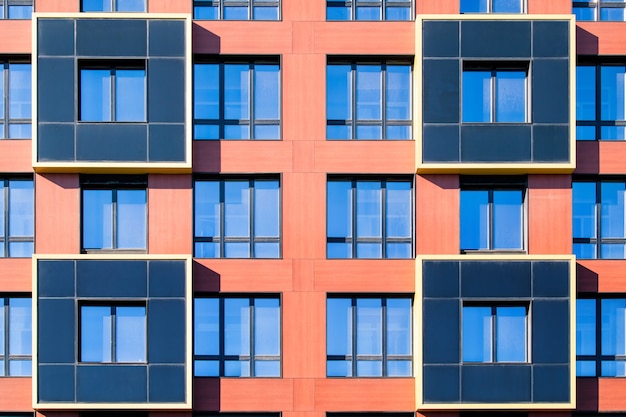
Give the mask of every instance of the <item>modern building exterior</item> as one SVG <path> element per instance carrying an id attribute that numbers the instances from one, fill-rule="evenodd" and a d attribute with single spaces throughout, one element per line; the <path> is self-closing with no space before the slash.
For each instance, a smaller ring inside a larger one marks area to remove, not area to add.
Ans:
<path id="1" fill-rule="evenodd" d="M 527 0 L 0 0 L 0 60 L 2 64 L 0 139 L 0 324 L 0 416 L 93 417 L 109 416 L 336 417 L 380 416 L 470 417 L 476 415 L 533 417 L 626 414 L 626 3 L 613 1 Z"/>

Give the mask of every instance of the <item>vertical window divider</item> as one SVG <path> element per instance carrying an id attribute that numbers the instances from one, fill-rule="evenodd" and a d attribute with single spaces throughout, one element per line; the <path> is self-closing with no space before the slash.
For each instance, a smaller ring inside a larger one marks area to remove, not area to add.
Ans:
<path id="1" fill-rule="evenodd" d="M 219 247 L 220 258 L 225 258 L 225 224 L 226 208 L 225 189 L 226 181 L 219 181 L 219 185 L 220 201 L 219 205 L 220 207 L 220 224 Z"/>
<path id="2" fill-rule="evenodd" d="M 253 63 L 249 63 L 248 78 L 248 85 L 249 95 L 248 104 L 249 112 L 248 116 L 249 120 L 248 121 L 249 135 L 250 140 L 255 140 L 254 127 L 256 124 L 254 100 L 255 100 L 255 84 L 254 80 L 255 74 L 255 66 Z M 252 5 L 250 5 L 249 10 L 252 10 Z"/>
<path id="3" fill-rule="evenodd" d="M 11 74 L 10 69 L 10 65 L 8 62 L 3 64 L 3 80 L 2 80 L 5 93 L 3 99 L 4 106 L 3 113 L 3 133 L 2 138 L 9 138 L 10 116 L 9 108 L 10 106 L 10 80 Z M 5 19 L 7 15 L 6 15 L 8 7 L 7 5 L 4 9 L 5 9 Z"/>
<path id="4" fill-rule="evenodd" d="M 601 348 L 601 338 L 598 331 L 601 327 L 602 323 L 601 299 L 595 299 L 595 308 L 596 312 L 595 321 L 595 330 L 594 328 L 596 351 L 595 360 L 596 376 L 598 377 L 602 375 L 601 370 L 601 357 L 602 353 Z M 600 325 L 600 327 L 597 326 Z"/>
<path id="5" fill-rule="evenodd" d="M 382 341 L 381 350 L 382 356 L 381 360 L 382 364 L 382 376 L 388 376 L 388 371 L 387 366 L 388 362 L 387 357 L 387 333 L 389 327 L 387 321 L 387 298 L 383 297 L 381 299 L 381 331 Z"/>
<path id="6" fill-rule="evenodd" d="M 219 351 L 218 353 L 221 359 L 220 359 L 218 364 L 220 376 L 225 375 L 225 358 L 226 354 L 225 349 L 225 311 L 225 298 L 219 296 L 218 300 L 219 318 L 218 316 L 219 347 Z"/>
<path id="7" fill-rule="evenodd" d="M 114 223 L 112 229 L 112 244 L 114 248 L 118 248 L 118 227 L 119 223 L 118 212 L 118 189 L 112 189 L 112 192 L 111 219 Z"/>
<path id="8" fill-rule="evenodd" d="M 358 360 L 357 343 L 357 325 L 358 327 L 357 318 L 357 299 L 353 297 L 351 299 L 352 332 L 351 336 L 352 348 L 351 362 L 352 370 L 352 377 L 357 376 L 357 364 Z"/>
<path id="9" fill-rule="evenodd" d="M 352 179 L 351 184 L 351 208 L 352 214 L 351 223 L 351 234 L 350 238 L 351 244 L 351 258 L 357 258 L 357 242 L 358 244 L 357 225 L 358 208 L 357 199 L 357 181 Z"/>
<path id="10" fill-rule="evenodd" d="M 9 187 L 10 182 L 7 178 L 3 180 L 4 185 L 3 189 L 4 195 L 2 196 L 4 203 L 4 237 L 3 235 L 4 243 L 4 251 L 3 256 L 7 258 L 10 254 L 9 249 L 9 237 L 10 215 L 11 212 L 9 208 L 11 203 L 9 199 L 10 198 Z"/>
<path id="11" fill-rule="evenodd" d="M 219 135 L 219 139 L 225 138 L 225 122 L 224 124 L 225 116 L 225 65 L 227 64 L 223 63 L 218 64 L 218 87 L 219 85 L 218 94 L 219 99 L 218 106 L 219 118 L 220 122 L 218 127 Z M 220 2 L 220 13 L 222 13 L 223 6 L 223 2 Z"/>
<path id="12" fill-rule="evenodd" d="M 110 332 L 111 344 L 110 348 L 111 362 L 117 362 L 116 350 L 116 346 L 117 340 L 116 341 L 117 319 L 117 314 L 115 306 L 111 306 L 110 309 L 111 318 L 110 319 L 111 330 Z"/>
<path id="13" fill-rule="evenodd" d="M 602 182 L 597 182 L 595 185 L 596 196 L 595 211 L 595 228 L 596 230 L 594 238 L 596 244 L 595 253 L 596 259 L 601 259 L 601 244 L 602 240 L 601 235 L 601 229 L 602 221 L 601 223 L 602 209 Z"/>
<path id="14" fill-rule="evenodd" d="M 9 305 L 9 298 L 3 298 L 4 326 L 5 337 L 4 338 L 4 367 L 3 372 L 5 377 L 10 375 L 10 369 L 9 365 L 10 361 L 10 350 L 10 319 L 9 314 L 10 310 Z"/>
<path id="15" fill-rule="evenodd" d="M 381 214 L 380 218 L 381 236 L 382 239 L 381 244 L 381 252 L 383 260 L 387 257 L 386 249 L 387 235 L 387 227 L 386 227 L 388 223 L 387 218 L 387 212 L 386 208 L 387 204 L 387 180 L 381 180 Z"/>
<path id="16" fill-rule="evenodd" d="M 255 377 L 255 351 L 254 347 L 255 343 L 255 328 L 254 324 L 255 320 L 255 303 L 256 299 L 254 297 L 250 297 L 249 300 L 249 341 L 250 363 L 250 377 Z"/>
<path id="17" fill-rule="evenodd" d="M 248 235 L 249 233 L 249 249 L 251 258 L 255 258 L 254 246 L 254 242 L 256 238 L 256 234 L 254 233 L 255 227 L 255 208 L 254 210 L 255 203 L 254 199 L 255 191 L 255 181 L 250 178 L 247 192 L 249 196 L 248 213 L 250 221 Z"/>

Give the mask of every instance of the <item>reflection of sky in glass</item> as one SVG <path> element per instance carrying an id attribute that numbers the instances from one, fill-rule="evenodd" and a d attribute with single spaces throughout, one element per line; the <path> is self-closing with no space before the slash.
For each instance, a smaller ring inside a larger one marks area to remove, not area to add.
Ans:
<path id="1" fill-rule="evenodd" d="M 601 72 L 601 120 L 625 120 L 625 107 L 624 80 L 625 66 L 602 66 L 600 70 Z"/>
<path id="2" fill-rule="evenodd" d="M 463 327 L 462 331 L 463 349 L 463 362 L 492 362 L 492 339 L 493 331 L 492 326 L 493 324 L 491 312 L 491 307 L 466 307 L 463 307 Z"/>
<path id="3" fill-rule="evenodd" d="M 600 237 L 605 238 L 621 238 L 625 237 L 624 224 L 624 202 L 625 184 L 622 182 L 601 182 L 601 224 Z"/>
<path id="4" fill-rule="evenodd" d="M 523 215 L 522 204 L 522 192 L 519 190 L 495 190 L 493 194 L 493 242 L 494 249 L 520 249 L 523 247 L 522 238 L 522 219 Z"/>
<path id="5" fill-rule="evenodd" d="M 596 300 L 592 299 L 576 299 L 576 355 L 596 355 Z"/>
<path id="6" fill-rule="evenodd" d="M 327 303 L 327 355 L 352 355 L 352 330 L 351 299 L 333 298 L 328 298 Z"/>
<path id="7" fill-rule="evenodd" d="M 32 351 L 32 330 L 31 326 L 32 320 L 31 305 L 32 303 L 30 298 L 9 298 L 9 317 L 10 321 L 9 326 L 10 331 L 9 338 L 9 354 L 14 355 L 30 355 Z"/>
<path id="8" fill-rule="evenodd" d="M 626 300 L 622 299 L 601 299 L 602 320 L 601 339 L 602 350 L 601 355 L 626 355 Z"/>
<path id="9" fill-rule="evenodd" d="M 501 362 L 522 362 L 526 361 L 527 335 L 526 312 L 526 308 L 522 306 L 508 306 L 504 307 L 496 307 L 496 361 Z"/>
<path id="10" fill-rule="evenodd" d="M 596 120 L 596 67 L 592 66 L 577 66 L 576 75 L 576 114 L 577 120 Z"/>
<path id="11" fill-rule="evenodd" d="M 461 232 L 461 249 L 471 250 L 484 249 L 489 249 L 488 223 L 489 219 L 489 210 L 488 206 L 489 195 L 488 191 L 482 190 L 461 190 L 460 210 L 461 216 L 460 222 Z"/>
<path id="12" fill-rule="evenodd" d="M 592 182 L 573 182 L 572 186 L 573 200 L 573 238 L 592 238 L 596 237 L 596 183 Z"/>

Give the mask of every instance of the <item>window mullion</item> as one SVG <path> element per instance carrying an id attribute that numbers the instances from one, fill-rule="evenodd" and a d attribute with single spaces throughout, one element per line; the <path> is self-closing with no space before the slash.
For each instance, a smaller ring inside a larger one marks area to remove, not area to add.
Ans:
<path id="1" fill-rule="evenodd" d="M 351 194 L 352 198 L 351 200 L 352 208 L 351 212 L 352 212 L 351 220 L 352 224 L 351 237 L 351 253 L 353 259 L 357 258 L 357 243 L 358 239 L 357 232 L 357 216 L 358 214 L 357 209 L 358 205 L 357 200 L 357 181 L 352 179 Z"/>
<path id="2" fill-rule="evenodd" d="M 118 227 L 119 223 L 118 218 L 118 190 L 114 188 L 111 191 L 112 195 L 111 200 L 112 198 L 111 212 L 112 210 L 111 217 L 112 225 L 111 229 L 112 237 L 112 249 L 118 249 Z"/>
<path id="3" fill-rule="evenodd" d="M 384 260 L 386 257 L 386 251 L 387 235 L 386 231 L 387 221 L 386 215 L 387 189 L 387 180 L 381 180 L 381 218 L 380 222 L 381 228 L 381 256 Z"/>
<path id="4" fill-rule="evenodd" d="M 381 345 L 382 359 L 382 376 L 388 376 L 387 363 L 387 318 L 386 320 L 387 313 L 387 298 L 383 297 L 381 299 L 381 306 L 382 312 L 381 311 L 382 320 L 381 325 L 382 347 Z"/>
<path id="5" fill-rule="evenodd" d="M 249 200 L 249 208 L 248 206 L 249 216 L 249 244 L 250 258 L 255 258 L 254 244 L 255 238 L 254 230 L 255 226 L 255 215 L 254 217 L 255 209 L 254 190 L 255 184 L 255 180 L 250 180 L 248 188 Z"/>
<path id="6" fill-rule="evenodd" d="M 7 178 L 4 181 L 4 196 L 3 194 L 4 205 L 4 257 L 9 257 L 9 233 L 10 217 L 11 213 L 9 209 L 11 203 L 9 199 L 10 194 L 9 190 L 10 182 Z"/>
<path id="7" fill-rule="evenodd" d="M 4 108 L 3 121 L 4 125 L 2 138 L 9 138 L 9 126 L 10 116 L 9 112 L 11 96 L 10 98 L 10 65 L 8 62 L 3 64 L 3 86 L 5 94 L 4 99 Z M 7 13 L 8 6 L 5 5 L 5 19 L 8 17 Z"/>
<path id="8" fill-rule="evenodd" d="M 111 362 L 117 362 L 116 353 L 116 334 L 117 320 L 116 307 L 111 305 L 111 311 L 110 309 L 111 317 L 110 321 L 111 325 L 111 335 L 110 333 L 111 341 L 110 351 L 111 357 Z"/>
<path id="9" fill-rule="evenodd" d="M 218 89 L 219 107 L 218 113 L 219 121 L 218 132 L 219 136 L 218 139 L 221 139 L 225 137 L 225 84 L 225 63 L 222 62 L 218 64 L 219 91 Z M 222 13 L 223 4 L 220 0 L 219 13 Z"/>
<path id="10" fill-rule="evenodd" d="M 601 299 L 596 299 L 596 304 L 595 306 L 596 310 L 596 314 L 595 321 L 596 319 L 595 327 L 596 335 L 595 339 L 596 349 L 595 363 L 596 371 L 596 377 L 601 377 L 601 357 L 602 353 L 601 338 L 602 325 L 601 306 Z"/>
<path id="11" fill-rule="evenodd" d="M 255 308 L 255 299 L 250 297 L 249 302 L 250 309 L 249 314 L 249 345 L 250 359 L 249 364 L 250 370 L 249 372 L 251 377 L 255 377 L 255 351 L 254 347 L 255 343 L 254 342 L 255 328 L 254 324 Z"/>
<path id="12" fill-rule="evenodd" d="M 496 99 L 497 94 L 496 90 L 497 86 L 497 71 L 492 69 L 490 80 L 490 122 L 493 123 L 497 122 L 497 115 L 496 110 L 497 106 Z"/>
<path id="13" fill-rule="evenodd" d="M 219 296 L 218 301 L 218 310 L 219 318 L 218 316 L 219 336 L 219 376 L 225 376 L 225 298 Z"/>
<path id="14" fill-rule="evenodd" d="M 386 139 L 386 107 L 387 93 L 386 95 L 387 87 L 387 63 L 383 62 L 381 65 L 381 113 L 382 118 L 381 121 L 381 139 Z M 381 13 L 384 18 L 385 7 L 384 2 L 380 4 L 382 8 Z"/>
<path id="15" fill-rule="evenodd" d="M 494 210 L 495 212 L 494 203 L 494 190 L 490 189 L 488 192 L 487 218 L 487 225 L 488 231 L 487 229 L 488 249 L 490 250 L 494 249 L 494 242 L 495 238 L 494 237 L 495 219 Z"/>
<path id="16" fill-rule="evenodd" d="M 352 336 L 351 334 L 352 348 L 351 362 L 352 368 L 352 378 L 357 376 L 357 339 L 358 338 L 357 331 L 357 299 L 352 297 L 351 302 L 352 328 Z"/>
<path id="17" fill-rule="evenodd" d="M 10 310 L 9 306 L 10 300 L 9 298 L 3 298 L 4 320 L 4 376 L 10 376 L 10 371 L 9 360 L 10 354 L 9 350 L 10 344 L 10 319 L 9 314 Z"/>
<path id="18" fill-rule="evenodd" d="M 601 234 L 602 220 L 601 221 L 602 213 L 602 197 L 601 192 L 602 186 L 602 182 L 596 182 L 596 202 L 595 206 L 596 222 L 595 226 L 596 254 L 596 259 L 601 259 L 601 252 L 602 238 Z"/>
<path id="19" fill-rule="evenodd" d="M 491 346 L 491 356 L 492 354 L 491 362 L 497 362 L 497 351 L 496 347 L 497 343 L 497 307 L 492 305 L 491 310 L 492 310 L 491 315 L 491 331 L 492 335 Z"/>
<path id="20" fill-rule="evenodd" d="M 225 222 L 226 210 L 225 191 L 225 187 L 226 181 L 224 180 L 219 182 L 220 204 L 220 231 L 219 248 L 220 258 L 225 258 L 225 242 L 226 238 L 225 233 Z"/>
<path id="21" fill-rule="evenodd" d="M 116 69 L 112 67 L 110 74 L 111 78 L 110 79 L 110 86 L 111 92 L 110 90 L 111 100 L 111 107 L 110 111 L 111 116 L 109 121 L 116 121 L 117 119 L 116 108 L 116 87 L 115 87 L 117 82 L 116 77 Z"/>
<path id="22" fill-rule="evenodd" d="M 601 76 L 602 70 L 601 72 L 602 65 L 595 65 L 595 74 L 596 76 L 595 81 L 596 85 L 595 98 L 595 136 L 596 140 L 600 140 L 601 138 L 602 118 L 601 114 L 602 98 L 602 93 L 601 82 L 602 84 Z"/>

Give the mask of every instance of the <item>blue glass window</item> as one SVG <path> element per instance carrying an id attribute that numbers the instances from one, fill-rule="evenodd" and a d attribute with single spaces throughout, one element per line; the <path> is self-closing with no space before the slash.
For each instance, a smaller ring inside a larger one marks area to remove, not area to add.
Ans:
<path id="1" fill-rule="evenodd" d="M 527 362 L 527 357 L 528 334 L 527 323 L 528 307 L 521 305 L 464 305 L 462 316 L 462 345 L 464 362 Z"/>
<path id="2" fill-rule="evenodd" d="M 478 188 L 468 187 L 461 190 L 460 201 L 461 251 L 481 250 L 524 250 L 524 190 L 512 188 Z"/>
<path id="3" fill-rule="evenodd" d="M 463 122 L 492 123 L 520 123 L 527 122 L 527 70 L 513 68 L 495 69 L 466 68 L 463 72 L 462 86 L 462 118 Z"/>
<path id="4" fill-rule="evenodd" d="M 31 298 L 2 298 L 3 304 L 0 309 L 0 376 L 30 376 L 32 371 L 32 327 Z"/>
<path id="5" fill-rule="evenodd" d="M 572 185 L 573 193 L 573 253 L 580 259 L 594 259 L 598 258 L 611 259 L 624 259 L 626 255 L 626 243 L 624 197 L 626 190 L 626 183 L 622 181 L 574 181 Z"/>
<path id="6" fill-rule="evenodd" d="M 81 11 L 84 12 L 146 12 L 146 0 L 81 0 Z"/>
<path id="7" fill-rule="evenodd" d="M 461 13 L 524 13 L 525 10 L 524 5 L 524 0 L 461 0 L 460 5 L 460 9 Z"/>
<path id="8" fill-rule="evenodd" d="M 327 377 L 371 377 L 380 376 L 393 377 L 412 376 L 412 297 L 364 297 L 360 298 L 350 297 L 329 297 L 327 303 Z"/>
<path id="9" fill-rule="evenodd" d="M 334 0 L 327 0 L 327 21 L 334 21 L 358 20 L 365 21 L 379 21 L 383 20 L 392 21 L 407 21 L 413 19 L 412 5 L 412 1 L 408 0 L 348 0 L 344 1 Z"/>
<path id="10" fill-rule="evenodd" d="M 84 251 L 101 250 L 139 250 L 144 251 L 147 247 L 147 208 L 146 183 L 139 181 L 135 183 L 117 184 L 114 188 L 110 184 L 93 182 L 83 186 L 82 195 L 82 246 Z"/>
<path id="11" fill-rule="evenodd" d="M 278 63 L 247 62 L 245 63 L 195 63 L 194 68 L 194 136 L 195 140 L 241 139 L 273 140 L 280 139 L 280 115 L 281 111 L 280 100 L 280 68 Z"/>
<path id="12" fill-rule="evenodd" d="M 411 90 L 412 68 L 409 63 L 386 61 L 381 63 L 348 63 L 332 62 L 327 65 L 326 103 L 327 123 L 327 140 L 338 140 L 361 139 L 368 140 L 393 139 L 400 140 L 412 138 L 412 127 Z"/>
<path id="13" fill-rule="evenodd" d="M 32 18 L 33 8 L 33 0 L 0 0 L 0 19 L 21 19 L 28 20 Z"/>
<path id="14" fill-rule="evenodd" d="M 193 0 L 193 18 L 199 20 L 280 20 L 280 0 Z"/>
<path id="15" fill-rule="evenodd" d="M 32 179 L 20 178 L 14 178 L 4 179 L 0 178 L 0 257 L 32 257 L 34 246 L 34 191 Z"/>
<path id="16" fill-rule="evenodd" d="M 572 12 L 576 15 L 576 20 L 583 21 L 592 21 L 596 20 L 607 21 L 626 21 L 626 3 L 622 0 L 599 0 L 583 1 L 573 0 L 572 5 Z"/>
<path id="17" fill-rule="evenodd" d="M 138 362 L 146 362 L 147 355 L 146 350 L 147 331 L 146 320 L 146 305 L 82 305 L 80 309 L 80 357 L 82 362 L 102 362 L 106 363 L 119 362 L 129 363 Z"/>
<path id="18" fill-rule="evenodd" d="M 280 183 L 277 178 L 234 179 L 208 179 L 196 180 L 194 184 L 195 230 L 194 236 L 195 256 L 203 258 L 279 258 L 281 253 L 280 242 L 281 231 L 280 220 Z"/>
<path id="19" fill-rule="evenodd" d="M 404 179 L 367 179 L 330 179 L 327 184 L 327 258 L 411 258 L 413 251 L 413 216 L 412 181 Z"/>
<path id="20" fill-rule="evenodd" d="M 281 313 L 280 300 L 277 296 L 242 297 L 199 297 L 194 299 L 194 376 L 259 377 L 279 377 L 281 373 Z"/>
<path id="21" fill-rule="evenodd" d="M 577 112 L 577 140 L 626 140 L 626 85 L 624 81 L 626 70 L 626 65 L 610 64 L 604 65 L 583 65 L 577 66 L 576 88 Z"/>
<path id="22" fill-rule="evenodd" d="M 27 63 L 20 63 L 6 62 L 1 66 L 2 74 L 2 78 L 0 84 L 0 93 L 4 99 L 0 101 L 0 139 L 26 139 L 31 138 L 32 134 L 31 93 L 31 64 Z"/>
<path id="23" fill-rule="evenodd" d="M 133 68 L 117 67 L 115 68 L 82 68 L 80 72 L 80 121 L 108 122 L 146 122 L 146 73 L 144 68 Z"/>

